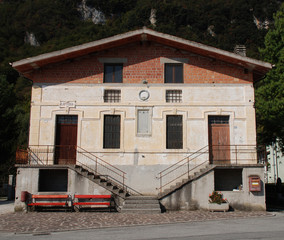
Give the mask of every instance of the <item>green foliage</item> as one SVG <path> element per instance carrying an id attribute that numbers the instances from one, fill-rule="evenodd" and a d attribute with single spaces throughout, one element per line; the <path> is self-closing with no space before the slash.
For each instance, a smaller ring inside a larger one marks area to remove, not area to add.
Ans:
<path id="1" fill-rule="evenodd" d="M 216 204 L 226 203 L 227 201 L 227 200 L 223 198 L 223 194 L 221 192 L 213 191 L 212 194 L 209 194 L 209 203 L 218 203 Z"/>
<path id="2" fill-rule="evenodd" d="M 258 139 L 260 143 L 270 144 L 278 139 L 283 150 L 284 134 L 284 2 L 274 18 L 275 20 L 274 26 L 267 34 L 265 38 L 265 48 L 260 50 L 264 60 L 270 62 L 276 66 L 269 72 L 264 80 L 258 84 L 256 92 L 256 108 L 258 128 Z"/>
<path id="3" fill-rule="evenodd" d="M 30 95 L 31 82 L 23 77 L 19 77 L 18 73 L 9 66 L 10 62 L 92 41 L 147 26 L 156 30 L 227 50 L 232 51 L 236 44 L 246 44 L 247 52 L 250 57 L 259 58 L 259 47 L 264 48 L 264 37 L 267 32 L 267 29 L 258 29 L 254 23 L 254 16 L 261 21 L 272 20 L 273 13 L 280 7 L 277 0 L 155 0 L 87 0 L 87 5 L 103 12 L 107 18 L 106 23 L 95 25 L 91 20 L 82 22 L 82 17 L 77 9 L 82 0 L 3 0 L 0 4 L 0 67 L 1 83 L 0 95 L 1 125 L 6 127 L 0 129 L 0 139 L 1 161 L 6 167 L 4 172 L 12 171 L 11 167 L 17 145 L 27 144 L 28 134 Z M 275 87 L 274 99 L 281 94 L 281 84 L 273 79 L 271 72 L 271 78 L 265 81 L 273 82 L 269 89 L 260 91 L 259 96 L 263 96 L 263 100 Z M 270 113 L 275 115 L 274 122 L 278 119 L 275 114 L 281 107 L 282 102 L 273 102 L 273 111 L 268 107 L 263 115 L 267 117 Z M 39 47 L 30 46 L 24 40 L 27 33 L 33 33 L 40 45 Z M 156 26 L 152 26 L 149 20 L 151 9 L 157 10 L 156 16 L 157 20 Z M 276 53 L 267 59 L 276 64 L 280 61 L 277 54 L 280 50 L 272 46 Z M 260 122 L 263 129 L 268 118 L 264 117 Z M 212 37 L 208 30 L 210 26 L 216 35 Z M 281 66 L 272 71 L 280 75 Z M 280 41 L 271 36 L 269 42 Z M 266 47 L 266 55 L 273 51 Z M 262 100 L 258 98 L 260 105 Z"/>

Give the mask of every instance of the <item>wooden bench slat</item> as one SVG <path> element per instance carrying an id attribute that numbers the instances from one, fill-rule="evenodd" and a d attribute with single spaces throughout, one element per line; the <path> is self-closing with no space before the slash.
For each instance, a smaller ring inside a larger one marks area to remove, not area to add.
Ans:
<path id="1" fill-rule="evenodd" d="M 32 198 L 35 199 L 68 199 L 69 197 L 69 195 L 32 195 Z"/>
<path id="2" fill-rule="evenodd" d="M 47 205 L 56 206 L 64 206 L 68 204 L 64 202 L 57 203 L 59 202 L 37 202 L 35 203 L 31 203 L 27 205 L 30 206 L 49 206 Z"/>
<path id="3" fill-rule="evenodd" d="M 73 205 L 105 205 L 110 206 L 110 202 L 74 202 Z"/>
<path id="4" fill-rule="evenodd" d="M 84 199 L 87 198 L 100 199 L 104 198 L 109 199 L 111 198 L 111 195 L 75 195 L 74 197 L 79 199 L 79 198 L 83 199 L 82 198 Z"/>

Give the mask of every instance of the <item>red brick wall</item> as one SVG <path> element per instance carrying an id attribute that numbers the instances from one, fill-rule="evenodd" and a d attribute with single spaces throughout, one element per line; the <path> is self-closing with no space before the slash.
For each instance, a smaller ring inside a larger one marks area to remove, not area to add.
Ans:
<path id="1" fill-rule="evenodd" d="M 184 64 L 184 83 L 248 83 L 252 82 L 252 73 L 245 73 L 243 68 L 220 61 L 192 54 L 152 43 L 148 45 L 141 45 L 138 43 L 114 49 L 110 49 L 94 55 L 68 61 L 40 69 L 31 74 L 31 78 L 34 82 L 49 83 L 61 83 L 65 82 L 76 83 L 103 83 L 103 63 L 99 62 L 97 58 L 127 58 L 127 63 L 124 63 L 123 72 L 123 83 L 141 83 L 144 79 L 151 83 L 164 83 L 164 64 L 160 61 L 161 57 L 170 58 L 188 58 L 188 63 Z"/>

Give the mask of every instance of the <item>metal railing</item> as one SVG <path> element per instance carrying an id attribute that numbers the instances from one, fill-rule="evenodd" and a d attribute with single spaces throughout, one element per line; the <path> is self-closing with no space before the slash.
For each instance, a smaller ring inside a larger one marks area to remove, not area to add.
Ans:
<path id="1" fill-rule="evenodd" d="M 209 153 L 208 146 L 206 146 L 202 148 L 193 153 L 177 162 L 169 167 L 158 173 L 157 179 L 159 179 L 160 183 L 159 191 L 162 192 L 163 188 L 164 188 L 169 185 L 174 183 L 178 180 L 185 177 L 185 176 L 189 177 L 192 171 L 208 162 Z M 195 161 L 199 161 L 198 165 Z"/>
<path id="2" fill-rule="evenodd" d="M 126 173 L 123 171 L 107 162 L 93 154 L 94 153 L 89 152 L 82 148 L 77 146 L 77 164 L 80 165 L 86 169 L 98 175 L 105 177 L 106 180 L 115 183 L 115 185 L 119 187 L 127 192 L 132 193 L 130 194 L 143 195 L 131 187 L 130 187 L 125 184 L 126 177 Z"/>
<path id="3" fill-rule="evenodd" d="M 200 149 L 195 152 L 190 154 L 186 157 L 175 163 L 169 167 L 158 173 L 157 179 L 160 181 L 159 191 L 162 192 L 165 187 L 172 185 L 186 177 L 188 178 L 190 174 L 201 169 L 201 168 L 207 164 L 222 165 L 234 165 L 257 164 L 263 164 L 266 160 L 266 151 L 265 147 L 261 146 L 251 145 L 209 145 L 211 146 L 206 146 Z"/>
<path id="4" fill-rule="evenodd" d="M 51 165 L 55 164 L 62 165 L 79 165 L 91 172 L 102 177 L 111 182 L 112 182 L 118 187 L 131 194 L 142 195 L 141 193 L 130 187 L 125 184 L 126 177 L 126 173 L 123 171 L 84 149 L 78 146 L 74 146 L 70 145 L 66 146 L 60 145 L 31 145 L 26 149 L 18 149 L 16 153 L 16 164 L 41 165 Z"/>

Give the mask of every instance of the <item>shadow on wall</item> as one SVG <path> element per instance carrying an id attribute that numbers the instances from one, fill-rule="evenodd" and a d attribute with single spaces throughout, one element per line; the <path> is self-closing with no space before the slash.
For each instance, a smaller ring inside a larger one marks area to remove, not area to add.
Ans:
<path id="1" fill-rule="evenodd" d="M 276 210 L 283 211 L 284 209 L 284 184 L 277 185 L 277 184 L 272 183 L 270 184 L 265 184 L 266 196 L 266 200 L 267 210 L 269 211 L 273 210 L 274 211 L 278 211 Z"/>

